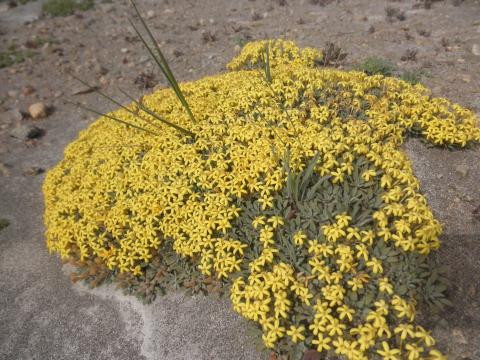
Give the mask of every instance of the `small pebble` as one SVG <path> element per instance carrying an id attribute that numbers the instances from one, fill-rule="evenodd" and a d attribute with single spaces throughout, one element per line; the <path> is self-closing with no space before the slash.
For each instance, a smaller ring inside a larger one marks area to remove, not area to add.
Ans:
<path id="1" fill-rule="evenodd" d="M 146 17 L 147 19 L 151 19 L 155 16 L 155 12 L 152 10 L 148 10 L 150 11 L 147 11 Z"/>
<path id="2" fill-rule="evenodd" d="M 29 86 L 26 86 L 22 88 L 21 93 L 23 96 L 27 96 L 33 94 L 35 92 L 35 88 L 33 86 L 27 85 Z"/>
<path id="3" fill-rule="evenodd" d="M 468 173 L 469 169 L 469 167 L 468 166 L 464 164 L 460 164 L 455 167 L 455 171 L 461 175 L 462 177 L 466 177 Z"/>
<path id="4" fill-rule="evenodd" d="M 478 44 L 474 44 L 472 47 L 472 53 L 477 56 L 480 56 L 480 45 Z"/>
<path id="5" fill-rule="evenodd" d="M 22 172 L 26 176 L 35 176 L 44 173 L 45 169 L 44 169 L 40 167 L 36 167 L 34 166 L 29 168 Z"/>
<path id="6" fill-rule="evenodd" d="M 10 90 L 7 92 L 9 97 L 14 98 L 16 98 L 18 95 L 19 94 L 18 91 L 14 90 Z"/>
<path id="7" fill-rule="evenodd" d="M 33 119 L 38 119 L 43 118 L 47 116 L 47 108 L 45 104 L 40 102 L 39 103 L 35 103 L 29 106 L 28 111 L 30 115 Z"/>

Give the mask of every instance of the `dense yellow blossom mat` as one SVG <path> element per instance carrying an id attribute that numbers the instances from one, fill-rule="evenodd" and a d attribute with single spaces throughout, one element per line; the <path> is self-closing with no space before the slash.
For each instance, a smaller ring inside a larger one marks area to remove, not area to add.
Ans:
<path id="1" fill-rule="evenodd" d="M 265 346 L 298 359 L 307 349 L 335 353 L 349 359 L 444 359 L 429 332 L 415 322 L 415 305 L 419 300 L 438 306 L 446 303 L 443 284 L 430 254 L 439 247 L 441 227 L 429 208 L 406 156 L 399 149 L 406 136 L 420 136 L 434 145 L 464 147 L 480 140 L 473 113 L 445 99 L 431 97 L 428 89 L 395 78 L 317 67 L 323 54 L 312 48 L 301 49 L 289 41 L 270 41 L 271 82 L 267 82 L 262 71 L 265 42 L 250 42 L 229 65 L 228 72 L 180 86 L 198 122 L 192 123 L 172 91 L 165 88 L 143 98 L 142 103 L 159 115 L 195 134 L 187 136 L 145 114 L 148 124 L 121 108 L 113 115 L 150 130 L 152 134 L 123 126 L 102 116 L 67 147 L 64 159 L 48 173 L 44 186 L 47 248 L 83 267 L 81 279 L 93 279 L 98 274 L 108 280 L 129 282 L 131 288 L 148 290 L 143 295 L 155 294 L 163 277 L 171 276 L 172 263 L 179 265 L 174 275 L 182 286 L 199 288 L 214 281 L 227 288 L 235 311 L 259 324 Z"/>

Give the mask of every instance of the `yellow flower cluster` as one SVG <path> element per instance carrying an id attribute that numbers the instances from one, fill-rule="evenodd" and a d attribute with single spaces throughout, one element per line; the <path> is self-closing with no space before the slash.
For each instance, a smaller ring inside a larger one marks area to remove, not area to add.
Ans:
<path id="1" fill-rule="evenodd" d="M 430 359 L 444 359 L 437 350 L 430 348 L 436 343 L 426 330 L 413 324 L 415 317 L 414 301 L 409 302 L 395 294 L 387 276 L 383 276 L 382 261 L 369 254 L 368 247 L 375 239 L 372 231 L 356 231 L 349 226 L 350 217 L 346 214 L 338 214 L 333 225 L 325 225 L 323 230 L 327 240 L 323 243 L 316 239 L 309 240 L 303 232 L 296 232 L 293 236 L 292 242 L 299 246 L 307 246 L 309 255 L 308 262 L 312 271 L 308 274 L 296 273 L 291 265 L 275 260 L 276 250 L 273 245 L 274 229 L 268 224 L 277 221 L 269 219 L 255 219 L 253 224 L 259 231 L 259 241 L 264 245 L 264 250 L 258 259 L 250 263 L 251 272 L 247 279 L 236 277 L 231 288 L 231 298 L 234 309 L 248 319 L 258 322 L 264 331 L 263 340 L 267 347 L 274 348 L 278 341 L 287 336 L 295 343 L 305 340 L 306 336 L 313 335 L 312 346 L 319 351 L 330 350 L 349 359 L 368 359 L 368 354 L 374 352 L 386 359 L 402 359 L 402 351 L 406 358 L 414 360 L 425 358 L 421 355 L 429 348 Z M 354 319 L 358 310 L 348 306 L 345 302 L 345 295 L 348 289 L 358 293 L 366 286 L 374 280 L 383 298 L 374 303 L 375 309 Z M 294 308 L 295 304 L 313 309 L 313 317 L 301 323 L 295 320 L 299 315 Z M 361 260 L 365 262 L 370 273 L 359 272 L 356 268 Z M 318 293 L 311 292 L 312 284 L 316 280 L 326 285 L 316 289 Z M 390 348 L 389 341 L 395 341 L 396 335 L 401 340 L 398 348 Z M 326 263 L 336 263 L 337 271 L 332 271 L 332 267 Z M 267 259 L 263 256 L 266 249 L 270 255 Z"/>
<path id="2" fill-rule="evenodd" d="M 181 256 L 198 259 L 201 273 L 232 281 L 231 297 L 235 311 L 261 324 L 265 346 L 274 347 L 280 338 L 287 336 L 295 343 L 314 337 L 307 346 L 323 351 L 331 348 L 348 359 L 366 359 L 370 350 L 386 359 L 419 359 L 429 352 L 429 359 L 443 359 L 442 355 L 430 346 L 435 342 L 424 329 L 414 325 L 414 303 L 398 296 L 384 271 L 382 261 L 371 253 L 370 246 L 380 239 L 402 250 L 427 254 L 438 247 L 441 227 L 428 207 L 408 160 L 398 149 L 408 131 L 415 128 L 433 144 L 461 146 L 480 140 L 473 113 L 443 99 L 432 99 L 427 89 L 419 85 L 412 86 L 398 79 L 314 67 L 321 54 L 315 49 L 300 50 L 292 42 L 273 41 L 269 44 L 273 83 L 267 84 L 260 71 L 243 69 L 261 65 L 266 42 L 251 42 L 229 65 L 230 72 L 181 85 L 182 89 L 198 122 L 193 125 L 172 91 L 165 89 L 144 97 L 143 104 L 169 120 L 195 133 L 194 140 L 146 116 L 148 123 L 121 109 L 114 112 L 114 116 L 151 130 L 156 136 L 100 118 L 67 147 L 64 160 L 48 173 L 44 186 L 46 237 L 49 250 L 68 258 L 79 252 L 81 259 L 101 258 L 111 270 L 141 274 L 141 266 L 151 260 L 153 250 L 161 248 L 164 239 L 172 239 L 174 251 Z M 371 167 L 359 175 L 366 184 L 379 182 L 383 191 L 381 208 L 373 213 L 374 225 L 367 229 L 353 227 L 349 213 L 339 214 L 322 228 L 325 239 L 310 239 L 301 231 L 291 235 L 294 246 L 308 248 L 310 273 L 297 273 L 291 265 L 279 260 L 276 233 L 286 220 L 279 216 L 254 218 L 252 225 L 259 232 L 256 239 L 235 240 L 228 236 L 233 221 L 241 215 L 236 200 L 255 195 L 262 210 L 274 207 L 274 196 L 285 186 L 286 176 L 281 157 L 288 150 L 291 171 L 301 171 L 315 154 L 320 154 L 316 171 L 339 187 L 354 171 L 354 160 L 364 158 Z M 345 303 L 346 290 L 356 292 L 373 284 L 384 296 L 368 314 L 359 314 Z M 245 264 L 244 252 L 250 241 L 258 242 L 261 251 L 257 258 Z M 314 315 L 304 321 L 295 320 L 295 301 L 310 308 Z M 232 277 L 243 265 L 248 265 L 249 276 Z M 359 262 L 366 263 L 367 271 L 357 272 Z M 401 337 L 400 345 L 393 347 L 395 337 Z"/>
<path id="3" fill-rule="evenodd" d="M 259 41 L 247 43 L 240 54 L 230 62 L 227 66 L 230 71 L 235 71 L 257 66 L 265 63 L 266 59 L 265 50 L 268 45 L 270 67 L 274 68 L 281 65 L 296 66 L 313 67 L 315 63 L 322 60 L 323 56 L 321 52 L 316 49 L 307 47 L 308 48 L 299 49 L 294 42 L 282 40 L 271 40 L 267 41 Z"/>

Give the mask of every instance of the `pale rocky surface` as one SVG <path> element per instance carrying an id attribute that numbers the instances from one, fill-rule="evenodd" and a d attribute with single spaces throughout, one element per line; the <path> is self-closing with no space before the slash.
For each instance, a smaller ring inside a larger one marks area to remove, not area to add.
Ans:
<path id="1" fill-rule="evenodd" d="M 82 102 L 103 111 L 114 108 L 82 87 L 65 73 L 69 71 L 110 93 L 118 95 L 117 84 L 139 96 L 153 65 L 127 25 L 127 14 L 132 12 L 124 2 L 97 3 L 93 10 L 64 18 L 48 18 L 41 14 L 41 1 L 34 1 L 10 10 L 0 1 L 0 50 L 12 43 L 21 45 L 40 37 L 33 57 L 20 64 L 0 69 L 0 219 L 7 219 L 11 224 L 0 232 L 0 359 L 267 359 L 266 355 L 259 353 L 248 334 L 249 324 L 230 309 L 227 299 L 184 296 L 180 293 L 172 293 L 147 306 L 108 287 L 92 290 L 70 282 L 67 269 L 45 249 L 42 223 L 43 203 L 41 188 L 45 174 L 28 169 L 49 169 L 61 159 L 64 147 L 95 119 L 92 115 L 64 103 L 64 99 Z M 322 48 L 327 41 L 333 41 L 349 54 L 342 67 L 351 68 L 368 56 L 388 58 L 402 70 L 421 69 L 425 74 L 422 81 L 432 89 L 434 96 L 448 97 L 480 114 L 480 58 L 477 53 L 480 42 L 480 2 L 475 0 L 455 1 L 434 1 L 430 10 L 420 6 L 422 1 L 343 0 L 321 6 L 309 0 L 169 1 L 137 0 L 142 12 L 147 16 L 177 78 L 183 82 L 222 72 L 245 40 L 282 37 L 297 41 L 300 45 Z M 480 152 L 478 147 L 463 151 L 451 151 L 427 147 L 418 138 L 407 142 L 405 147 L 435 214 L 445 226 L 438 258 L 449 267 L 450 297 L 455 306 L 445 311 L 437 318 L 426 312 L 421 316 L 439 341 L 439 346 L 454 360 L 480 360 L 480 298 L 478 276 L 480 272 L 480 223 L 473 214 L 480 205 Z M 53 105 L 55 112 L 35 121 L 28 117 L 28 106 L 37 102 Z M 405 21 L 386 19 L 385 7 L 393 7 L 405 12 Z M 402 56 L 411 49 L 417 50 L 416 61 L 401 61 Z M 157 72 L 154 77 L 161 87 L 166 84 Z"/>

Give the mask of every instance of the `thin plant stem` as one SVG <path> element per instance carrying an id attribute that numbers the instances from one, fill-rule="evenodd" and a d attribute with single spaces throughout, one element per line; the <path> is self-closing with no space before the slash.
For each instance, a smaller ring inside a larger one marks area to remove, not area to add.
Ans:
<path id="1" fill-rule="evenodd" d="M 270 43 L 268 41 L 264 49 L 265 53 L 263 56 L 262 55 L 264 64 L 265 77 L 268 83 L 271 83 L 272 81 L 271 69 L 270 64 L 269 56 L 269 52 L 270 46 L 269 48 Z"/>
<path id="2" fill-rule="evenodd" d="M 128 98 L 135 103 L 137 107 L 138 107 L 143 111 L 160 121 L 171 127 L 172 127 L 186 135 L 190 136 L 195 139 L 195 135 L 194 133 L 179 126 L 171 122 L 160 116 L 145 106 L 140 102 L 136 100 L 123 90 L 119 88 L 120 91 Z"/>
<path id="3" fill-rule="evenodd" d="M 119 106 L 136 117 L 137 117 L 149 124 L 159 129 L 163 129 L 161 127 L 142 116 L 141 115 L 125 106 L 113 98 L 92 86 L 85 81 L 81 79 L 70 73 L 68 74 L 84 85 L 88 87 L 96 92 L 103 97 L 107 99 L 113 103 Z M 192 136 L 195 134 L 181 127 L 170 122 L 156 114 L 153 113 L 153 111 L 148 112 L 156 119 L 169 126 L 174 128 L 179 131 L 185 134 Z M 131 100 L 138 106 L 139 103 L 124 91 L 120 89 L 121 92 Z"/>
<path id="4" fill-rule="evenodd" d="M 129 126 L 134 128 L 148 133 L 156 136 L 160 135 L 156 133 L 149 130 L 136 125 L 107 114 L 98 111 L 83 105 L 79 103 L 73 102 L 66 100 L 66 102 L 74 105 L 81 108 L 96 114 L 110 119 L 120 123 L 124 125 Z"/>
<path id="5" fill-rule="evenodd" d="M 262 59 L 264 64 L 264 68 L 265 78 L 267 85 L 271 91 L 275 100 L 280 107 L 283 112 L 285 113 L 287 118 L 290 122 L 294 130 L 298 142 L 303 151 L 303 147 L 299 139 L 300 134 L 296 126 L 290 116 L 287 110 L 281 102 L 276 99 L 275 93 L 271 85 L 273 79 L 271 73 L 270 58 L 269 54 L 270 48 L 270 42 L 268 41 L 265 46 L 264 51 L 262 54 Z"/>
<path id="6" fill-rule="evenodd" d="M 81 83 L 97 93 L 103 97 L 107 99 L 113 103 L 119 106 L 123 109 L 135 116 L 148 123 L 160 129 L 162 129 L 157 125 L 152 123 L 148 120 L 141 116 L 136 112 L 130 109 L 119 102 L 113 98 L 94 87 L 90 85 L 85 81 L 77 77 L 71 73 L 67 73 Z"/>
<path id="7" fill-rule="evenodd" d="M 179 100 L 187 112 L 191 120 L 196 124 L 196 120 L 170 68 L 158 44 L 145 21 L 141 15 L 134 1 L 130 0 L 133 7 L 142 24 L 143 27 L 147 33 L 150 40 L 153 44 L 157 53 L 158 57 L 155 54 L 134 24 L 133 21 L 129 20 L 130 23 L 146 48 L 157 64 L 171 86 L 175 92 Z"/>
<path id="8" fill-rule="evenodd" d="M 270 128 L 274 133 L 274 134 L 280 141 L 285 147 L 286 149 L 287 147 L 287 145 L 278 134 L 273 126 L 265 120 L 265 122 Z M 262 116 L 260 111 L 259 110 L 256 105 L 256 103 L 251 104 L 253 105 L 254 109 L 258 112 L 259 116 Z"/>
<path id="9" fill-rule="evenodd" d="M 267 79 L 267 85 L 272 93 L 274 100 L 280 108 L 285 114 L 288 120 L 291 124 L 295 132 L 295 135 L 299 144 L 301 149 L 304 150 L 302 145 L 300 141 L 300 132 L 299 132 L 297 127 L 293 121 L 288 111 L 282 103 L 276 97 L 274 90 L 271 85 Z"/>

